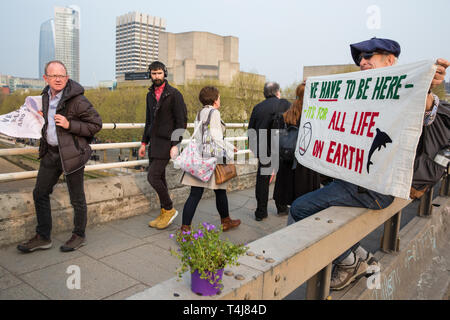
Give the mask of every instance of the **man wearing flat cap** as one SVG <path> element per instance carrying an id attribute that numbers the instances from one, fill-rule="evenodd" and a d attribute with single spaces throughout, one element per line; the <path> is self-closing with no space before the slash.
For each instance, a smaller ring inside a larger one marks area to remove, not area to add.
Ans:
<path id="1" fill-rule="evenodd" d="M 449 62 L 443 58 L 436 61 L 437 70 L 428 93 L 425 108 L 425 114 L 422 134 L 419 141 L 414 164 L 414 171 L 410 197 L 416 199 L 423 195 L 428 188 L 436 183 L 444 173 L 445 168 L 440 166 L 433 161 L 437 153 L 448 144 L 450 137 L 450 104 L 441 101 L 430 91 L 433 87 L 437 86 L 443 82 Z M 332 206 L 362 207 L 374 210 L 379 210 L 388 207 L 394 200 L 393 196 L 378 193 L 341 180 L 337 180 L 320 189 L 297 198 L 293 203 L 290 210 L 288 221 L 288 225 L 308 217 L 320 211 Z M 392 66 L 396 63 L 401 51 L 400 45 L 395 41 L 389 39 L 374 38 L 350 45 L 351 53 L 356 65 L 360 67 L 360 71 Z M 378 264 L 374 257 L 363 248 L 358 243 L 344 253 L 333 262 L 333 269 L 330 287 L 333 290 L 341 290 L 366 273 L 369 265 L 374 265 Z"/>

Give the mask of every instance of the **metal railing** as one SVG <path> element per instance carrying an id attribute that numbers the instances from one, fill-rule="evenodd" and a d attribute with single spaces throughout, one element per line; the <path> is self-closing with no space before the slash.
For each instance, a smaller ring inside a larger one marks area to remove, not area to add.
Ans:
<path id="1" fill-rule="evenodd" d="M 127 168 L 139 166 L 148 166 L 148 159 L 144 160 L 117 162 L 105 163 L 101 164 L 89 165 L 85 166 L 85 172 L 121 168 Z M 141 146 L 141 142 L 125 142 L 123 143 L 114 143 L 92 144 L 90 145 L 93 151 L 109 150 L 114 149 L 125 149 L 138 148 Z M 0 174 L 0 182 L 5 182 L 18 180 L 31 179 L 37 177 L 38 171 L 27 171 L 25 172 L 17 172 Z M 14 156 L 23 155 L 38 154 L 39 148 L 37 147 L 26 147 L 24 148 L 18 148 L 0 149 L 0 156 Z M 143 129 L 146 125 L 142 123 L 108 123 L 103 125 L 102 129 L 110 130 L 131 129 Z M 248 137 L 244 136 L 239 137 L 228 137 L 224 139 L 229 142 L 237 142 L 248 141 Z M 244 123 L 228 123 L 225 128 L 244 128 L 248 127 L 248 124 Z M 235 155 L 240 156 L 251 153 L 251 150 L 239 150 Z M 182 145 L 187 145 L 191 139 L 183 139 L 181 143 Z M 194 123 L 189 123 L 186 128 L 194 128 Z"/>

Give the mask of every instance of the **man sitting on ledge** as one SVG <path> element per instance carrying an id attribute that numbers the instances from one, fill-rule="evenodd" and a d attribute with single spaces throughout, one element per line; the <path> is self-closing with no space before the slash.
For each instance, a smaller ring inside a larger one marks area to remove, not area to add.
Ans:
<path id="1" fill-rule="evenodd" d="M 436 154 L 447 145 L 450 137 L 450 105 L 445 102 L 440 102 L 436 95 L 432 94 L 430 89 L 426 100 L 424 125 L 416 153 L 413 180 L 410 197 L 414 199 L 420 198 L 423 194 L 441 178 L 446 168 L 440 166 L 433 161 Z M 301 220 L 332 206 L 338 206 L 361 207 L 376 210 L 385 209 L 395 200 L 393 196 L 378 193 L 341 180 L 336 180 L 325 187 L 297 198 L 291 206 L 288 221 L 289 225 Z M 389 39 L 371 38 L 373 39 L 350 45 L 353 58 L 356 64 L 360 67 L 361 71 L 392 66 L 396 63 L 401 51 L 400 46 L 397 42 Z M 358 242 L 334 261 L 330 288 L 334 290 L 341 290 L 366 273 L 369 265 L 378 264 L 372 254 L 367 252 Z M 443 83 L 449 62 L 444 59 L 437 59 L 438 68 L 432 82 L 431 88 Z"/>

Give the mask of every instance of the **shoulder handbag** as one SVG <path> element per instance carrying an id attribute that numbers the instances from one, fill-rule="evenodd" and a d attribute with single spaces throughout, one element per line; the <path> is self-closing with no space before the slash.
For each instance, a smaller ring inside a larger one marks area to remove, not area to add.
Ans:
<path id="1" fill-rule="evenodd" d="M 214 157 L 219 159 L 223 157 L 225 154 L 224 150 L 218 145 L 216 143 L 212 138 L 210 129 L 210 125 L 212 114 L 217 109 L 210 109 L 209 113 L 206 121 L 202 123 L 201 129 L 202 145 L 201 151 L 204 158 Z M 199 111 L 197 118 L 198 121 L 200 121 L 200 113 Z"/>
<path id="2" fill-rule="evenodd" d="M 237 176 L 236 166 L 233 164 L 217 164 L 214 172 L 215 176 L 215 181 L 217 185 L 224 183 Z"/>
<path id="3" fill-rule="evenodd" d="M 175 168 L 179 168 L 184 171 L 203 182 L 208 182 L 213 174 L 217 162 L 217 158 L 212 157 L 208 158 L 203 157 L 201 151 L 201 142 L 197 141 L 195 137 L 197 132 L 201 129 L 201 123 L 199 123 L 197 127 L 196 127 L 188 145 L 184 149 L 178 157 L 174 161 Z"/>

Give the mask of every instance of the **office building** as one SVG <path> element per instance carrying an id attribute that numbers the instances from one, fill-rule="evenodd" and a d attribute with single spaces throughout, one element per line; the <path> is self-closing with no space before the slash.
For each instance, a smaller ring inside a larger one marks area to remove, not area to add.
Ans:
<path id="1" fill-rule="evenodd" d="M 160 32 L 166 30 L 166 20 L 161 18 L 148 15 L 137 12 L 132 12 L 116 18 L 116 78 L 124 77 L 125 73 L 146 70 L 153 61 L 158 60 L 159 52 L 159 42 Z"/>
<path id="2" fill-rule="evenodd" d="M 16 77 L 8 75 L 4 75 L 0 74 L 0 86 L 4 93 L 12 93 L 19 90 L 42 90 L 46 86 L 45 82 L 42 78 L 38 79 L 26 78 Z M 5 89 L 8 88 L 8 90 Z"/>

